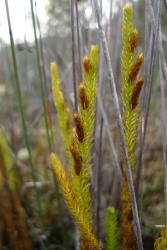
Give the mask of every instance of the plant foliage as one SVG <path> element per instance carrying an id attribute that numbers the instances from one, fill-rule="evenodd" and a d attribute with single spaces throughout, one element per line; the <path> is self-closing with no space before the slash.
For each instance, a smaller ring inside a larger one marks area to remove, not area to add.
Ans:
<path id="1" fill-rule="evenodd" d="M 144 76 L 138 79 L 137 76 L 142 64 L 144 57 L 142 53 L 138 56 L 136 56 L 136 50 L 138 43 L 138 32 L 133 23 L 133 9 L 131 4 L 127 3 L 123 8 L 122 27 L 122 48 L 121 63 L 122 85 L 122 105 L 123 123 L 125 132 L 126 144 L 128 152 L 129 159 L 133 172 L 135 168 L 135 149 L 137 140 L 138 128 L 140 120 L 139 115 L 139 108 L 138 101 L 139 97 L 144 81 Z M 133 227 L 133 223 L 132 210 L 130 200 L 128 184 L 125 171 L 125 161 L 124 156 L 122 156 L 123 170 L 122 192 L 121 196 L 122 206 L 122 227 L 123 249 L 126 250 L 134 249 L 135 245 L 135 239 Z"/>
<path id="2" fill-rule="evenodd" d="M 114 208 L 112 207 L 113 208 L 108 208 L 107 215 L 107 234 L 105 250 L 117 250 L 118 248 L 118 236 L 117 219 L 116 212 Z"/>
<path id="3" fill-rule="evenodd" d="M 96 46 L 92 46 L 89 54 L 85 56 L 83 60 L 84 76 L 84 81 L 80 85 L 78 91 L 80 102 L 79 111 L 73 114 L 73 120 L 75 127 L 72 128 L 70 117 L 70 111 L 65 102 L 63 94 L 60 85 L 60 79 L 56 63 L 51 64 L 52 88 L 53 96 L 58 115 L 58 120 L 65 146 L 66 154 L 68 158 L 70 167 L 67 174 L 56 154 L 52 153 L 51 158 L 51 162 L 55 173 L 58 179 L 64 198 L 79 229 L 81 237 L 81 244 L 82 248 L 91 246 L 95 249 L 100 249 L 98 242 L 95 237 L 93 231 L 92 219 L 91 198 L 89 186 L 91 154 L 91 148 L 93 140 L 95 113 L 97 89 L 97 85 L 98 79 L 97 75 L 99 56 L 98 48 Z"/>

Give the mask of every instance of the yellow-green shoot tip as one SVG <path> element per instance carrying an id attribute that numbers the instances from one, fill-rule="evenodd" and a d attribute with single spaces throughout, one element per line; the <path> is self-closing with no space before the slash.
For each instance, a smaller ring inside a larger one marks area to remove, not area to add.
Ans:
<path id="1" fill-rule="evenodd" d="M 115 214 L 115 212 L 116 212 L 114 207 L 109 207 L 108 210 L 109 213 Z"/>
<path id="2" fill-rule="evenodd" d="M 123 8 L 123 12 L 131 12 L 133 9 L 132 4 L 129 2 L 125 4 Z"/>

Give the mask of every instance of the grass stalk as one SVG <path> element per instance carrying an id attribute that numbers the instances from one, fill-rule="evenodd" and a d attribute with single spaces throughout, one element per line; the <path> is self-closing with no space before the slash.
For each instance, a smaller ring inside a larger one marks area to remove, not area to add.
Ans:
<path id="1" fill-rule="evenodd" d="M 106 132 L 108 136 L 108 139 L 110 144 L 113 157 L 114 161 L 114 165 L 115 171 L 117 175 L 121 180 L 122 177 L 122 173 L 120 167 L 119 161 L 116 149 L 114 144 L 112 132 L 110 128 L 109 122 L 107 116 L 106 112 L 105 111 L 104 106 L 100 97 L 98 95 L 98 102 L 99 108 L 103 118 L 105 127 L 106 128 Z"/>
<path id="2" fill-rule="evenodd" d="M 141 134 L 140 135 L 140 144 L 138 160 L 136 176 L 136 182 L 135 186 L 136 192 L 136 196 L 138 199 L 139 193 L 139 189 L 140 185 L 143 166 L 142 161 L 143 152 L 144 148 L 146 133 L 148 120 L 150 104 L 152 91 L 153 81 L 153 71 L 154 67 L 157 48 L 158 41 L 159 27 L 160 22 L 161 6 L 161 0 L 157 1 L 156 4 L 156 13 L 154 17 L 155 9 L 153 13 L 151 2 L 150 0 L 145 2 L 146 9 L 149 11 L 151 16 L 152 16 L 153 20 L 151 21 L 152 29 L 150 36 L 150 40 L 149 42 L 145 44 L 145 50 L 146 54 L 150 58 L 146 58 L 146 62 L 149 67 L 147 68 L 146 64 L 145 67 L 145 72 L 144 72 L 146 76 L 145 79 L 146 79 L 145 83 L 146 89 L 144 89 L 143 104 L 144 119 L 142 125 L 143 129 L 140 129 Z M 148 48 L 146 45 L 147 44 L 148 44 Z M 150 44 L 152 44 L 151 48 Z M 149 55 L 148 53 L 149 50 Z"/>
<path id="3" fill-rule="evenodd" d="M 75 3 L 74 1 L 76 0 L 71 0 L 71 26 L 72 42 L 72 64 L 73 78 L 73 82 L 74 98 L 74 103 L 75 111 L 78 111 L 78 107 L 77 92 L 77 88 L 76 71 L 76 61 L 75 54 L 76 48 L 75 37 L 74 16 L 75 18 L 74 9 Z"/>
<path id="4" fill-rule="evenodd" d="M 81 48 L 81 44 L 80 29 L 79 16 L 78 5 L 77 0 L 75 0 L 75 7 L 76 19 L 76 23 L 77 39 L 78 55 L 78 80 L 80 83 L 82 80 L 82 61 Z"/>
<path id="5" fill-rule="evenodd" d="M 148 30 L 149 30 L 148 17 L 147 18 L 149 11 L 148 1 L 145 1 L 145 32 L 145 46 L 144 53 L 145 57 L 144 64 L 144 73 L 145 83 L 147 83 L 148 75 L 148 69 L 149 63 L 146 61 L 149 60 L 148 51 L 148 47 L 147 49 L 148 43 L 148 38 L 149 40 L 149 44 L 153 45 L 152 44 L 152 29 L 151 32 L 150 37 L 149 39 Z M 139 136 L 139 151 L 137 165 L 136 177 L 135 184 L 136 197 L 138 201 L 139 191 L 139 185 L 141 181 L 141 177 L 142 169 L 141 170 L 143 147 L 142 141 L 143 129 L 143 120 L 140 125 Z M 142 106 L 142 110 L 144 110 L 145 106 L 144 103 L 145 105 L 146 88 L 146 84 L 144 84 L 143 89 L 141 105 Z"/>
<path id="6" fill-rule="evenodd" d="M 45 90 L 43 78 L 41 63 L 40 50 L 38 42 L 37 33 L 36 21 L 34 7 L 33 0 L 30 0 L 31 11 L 32 19 L 34 34 L 35 42 L 36 54 L 36 58 L 38 70 L 38 73 L 40 85 L 41 97 L 43 108 L 44 113 L 44 117 L 46 133 L 47 137 L 48 145 L 49 152 L 51 152 L 51 140 L 49 132 L 48 122 L 47 109 L 46 101 Z"/>
<path id="7" fill-rule="evenodd" d="M 43 77 L 44 81 L 45 93 L 46 91 L 47 106 L 48 128 L 50 130 L 51 136 L 50 135 L 48 139 L 49 141 L 49 146 L 50 144 L 52 149 L 54 145 L 54 140 L 55 138 L 53 130 L 51 107 L 51 101 L 49 97 L 49 92 L 47 86 L 47 78 L 46 67 L 46 63 L 44 53 L 44 46 L 42 38 L 41 27 L 40 22 L 38 17 L 37 8 L 37 2 L 35 5 L 36 18 L 38 31 L 39 33 L 39 39 L 41 59 Z"/>
<path id="8" fill-rule="evenodd" d="M 43 45 L 40 23 L 38 16 L 37 9 L 37 5 L 35 5 L 35 7 L 37 26 L 39 34 L 39 47 L 41 56 L 42 72 L 44 81 L 44 85 L 46 93 L 47 105 L 49 105 L 50 108 L 51 109 L 51 104 L 47 87 L 47 77 L 45 67 L 44 47 Z M 56 188 L 55 196 L 58 203 L 59 213 L 60 217 L 64 216 L 63 215 L 63 213 L 60 194 L 57 188 L 58 186 L 58 184 L 54 174 L 53 175 L 53 181 Z M 50 144 L 53 148 L 55 138 L 52 125 L 52 117 L 51 110 L 50 110 L 50 114 L 47 109 L 48 117 L 48 129 L 50 129 L 51 135 L 51 137 L 49 137 L 49 146 Z M 61 235 L 64 240 L 65 247 L 68 247 L 68 244 L 66 239 L 65 230 L 65 226 L 66 225 L 62 224 L 61 233 Z M 53 169 L 52 172 L 53 173 Z"/>
<path id="9" fill-rule="evenodd" d="M 94 194 L 95 208 L 95 230 L 98 240 L 100 237 L 100 215 L 101 195 L 101 178 L 102 170 L 101 172 L 102 160 L 103 162 L 102 157 L 103 139 L 104 125 L 104 121 L 101 113 L 99 109 L 98 108 L 98 103 L 97 101 L 96 108 L 96 122 L 95 124 L 96 128 L 99 124 L 100 133 L 99 134 L 95 140 L 96 157 L 95 166 L 95 181 L 94 186 L 95 184 L 94 190 L 95 190 Z M 100 96 L 102 100 L 105 92 L 105 88 L 102 86 L 103 82 L 103 78 L 104 70 L 103 65 L 104 59 L 102 51 L 102 47 L 100 43 L 100 53 L 99 72 L 99 96 Z M 103 10 L 102 1 L 100 1 L 100 11 L 102 17 L 102 8 Z"/>
<path id="10" fill-rule="evenodd" d="M 28 130 L 25 117 L 21 91 L 20 82 L 17 64 L 16 58 L 15 47 L 13 36 L 12 28 L 10 18 L 10 14 L 9 9 L 8 0 L 5 0 L 5 4 L 7 17 L 9 33 L 10 37 L 11 48 L 13 64 L 15 76 L 16 91 L 17 99 L 19 105 L 19 109 L 21 118 L 22 125 L 24 137 L 27 150 L 28 150 L 29 162 L 31 169 L 32 178 L 34 183 L 35 188 L 36 186 L 37 177 L 36 174 L 35 169 L 33 163 L 32 156 L 31 145 L 29 139 Z M 39 193 L 37 188 L 36 187 L 36 192 L 38 204 L 38 210 L 40 216 L 41 214 L 41 208 L 39 200 Z"/>
<path id="11" fill-rule="evenodd" d="M 164 5 L 167 12 L 167 1 L 166 0 L 162 1 L 164 2 Z"/>
<path id="12" fill-rule="evenodd" d="M 118 120 L 118 124 L 121 138 L 121 142 L 123 151 L 125 156 L 126 170 L 126 172 L 130 194 L 131 201 L 132 205 L 132 209 L 134 221 L 135 229 L 136 236 L 138 249 L 143 250 L 143 246 L 141 229 L 140 224 L 136 199 L 132 176 L 131 167 L 129 162 L 128 153 L 125 140 L 125 132 L 124 132 L 122 119 L 120 109 L 117 92 L 116 90 L 116 86 L 113 73 L 111 61 L 109 53 L 109 51 L 105 34 L 101 23 L 99 7 L 97 0 L 93 0 L 93 2 L 95 9 L 98 26 L 101 40 L 102 41 L 103 49 L 104 54 L 108 70 L 108 74 L 109 78 L 110 86 L 113 94 L 115 107 Z"/>
<path id="13" fill-rule="evenodd" d="M 96 139 L 95 140 L 96 155 L 95 168 L 95 199 L 94 197 L 95 203 L 95 225 L 97 238 L 99 239 L 100 233 L 100 214 L 101 194 L 101 181 L 102 167 L 101 169 L 103 159 L 102 158 L 103 140 L 104 126 L 104 122 L 103 117 L 100 111 L 99 106 L 97 101 L 96 110 L 96 127 L 99 127 L 100 132 Z M 104 60 L 101 46 L 100 48 L 100 54 L 99 73 L 99 96 L 100 96 L 102 100 L 104 95 L 105 90 L 103 84 L 103 75 L 104 71 L 103 66 Z"/>
<path id="14" fill-rule="evenodd" d="M 100 237 L 100 213 L 101 195 L 101 180 L 102 170 L 101 168 L 103 159 L 102 155 L 103 141 L 104 125 L 104 121 L 102 117 L 100 117 L 100 133 L 97 147 L 98 147 L 97 153 L 98 153 L 97 157 L 96 170 L 96 188 L 96 198 L 95 196 L 96 204 L 96 208 L 95 206 L 96 211 L 95 212 L 96 216 L 95 223 L 96 227 L 96 231 L 97 239 L 101 238 Z"/>
<path id="15" fill-rule="evenodd" d="M 160 236 L 155 240 L 154 247 L 155 250 L 163 249 L 166 247 L 167 239 L 167 127 L 166 122 L 167 118 L 166 107 L 166 103 L 165 84 L 167 79 L 166 75 L 167 71 L 167 64 L 165 59 L 165 55 L 163 49 L 162 40 L 161 23 L 160 21 L 159 36 L 158 44 L 159 54 L 159 73 L 160 89 L 161 115 L 162 133 L 163 155 L 164 178 L 164 185 L 165 205 L 165 228 L 162 229 L 161 232 Z"/>
<path id="16" fill-rule="evenodd" d="M 160 93 L 161 99 L 160 97 L 161 103 L 161 120 L 162 124 L 163 140 L 163 156 L 164 172 L 165 184 L 164 184 L 165 202 L 165 212 L 166 222 L 167 220 L 167 123 L 166 125 L 167 118 L 166 105 L 165 86 L 165 78 L 167 71 L 167 65 L 165 60 L 164 53 L 162 45 L 161 29 L 160 31 L 159 34 L 159 58 L 160 76 Z"/>

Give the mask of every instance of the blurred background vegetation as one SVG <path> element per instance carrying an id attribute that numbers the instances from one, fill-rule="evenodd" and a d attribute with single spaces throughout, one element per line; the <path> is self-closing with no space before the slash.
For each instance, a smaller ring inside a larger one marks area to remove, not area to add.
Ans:
<path id="1" fill-rule="evenodd" d="M 45 126 L 44 113 L 49 117 L 49 131 L 51 135 L 51 149 L 62 155 L 61 137 L 57 128 L 56 113 L 53 104 L 50 82 L 50 62 L 54 61 L 58 63 L 61 75 L 63 90 L 72 110 L 74 106 L 73 83 L 72 54 L 72 39 L 70 1 L 66 0 L 48 0 L 47 6 L 46 27 L 41 26 L 42 20 L 38 16 L 38 1 L 34 6 L 37 34 L 41 60 L 40 64 L 44 86 L 44 92 L 47 108 L 44 112 L 41 98 L 40 85 L 40 80 L 36 55 L 37 48 L 34 41 L 29 41 L 28 37 L 21 41 L 15 41 L 15 47 L 24 113 L 32 155 L 33 165 L 38 186 L 34 187 L 27 148 L 25 143 L 18 103 L 15 75 L 11 52 L 11 45 L 3 40 L 3 34 L 0 35 L 0 125 L 5 132 L 12 156 L 14 171 L 17 175 L 17 192 L 26 215 L 26 219 L 33 245 L 33 249 L 75 249 L 76 243 L 76 234 L 72 220 L 60 195 L 56 184 L 53 180 L 49 164 L 49 153 L 48 140 Z M 153 249 L 153 243 L 160 230 L 156 225 L 162 225 L 164 221 L 164 183 L 162 145 L 162 131 L 161 126 L 159 76 L 156 57 L 153 78 L 153 87 L 144 154 L 144 167 L 141 187 L 139 208 L 145 249 Z M 93 169 L 96 169 L 98 156 L 98 142 L 102 143 L 100 187 L 100 239 L 104 240 L 105 230 L 105 217 L 107 207 L 113 205 L 119 208 L 119 192 L 117 188 L 117 182 L 114 172 L 114 163 L 109 140 L 105 125 L 103 128 L 103 136 L 100 140 L 100 124 L 99 119 L 96 125 L 95 142 L 93 153 Z M 120 62 L 121 40 L 121 12 L 122 6 L 126 1 L 107 1 L 101 2 L 103 26 L 106 32 L 118 93 L 120 89 Z M 79 22 L 80 38 L 79 50 L 77 46 L 77 33 L 76 12 L 74 17 L 75 45 L 75 61 L 76 81 L 80 83 L 79 53 L 82 57 L 89 49 L 91 44 L 96 44 L 100 47 L 98 30 L 94 11 L 90 1 L 78 0 L 77 5 Z M 119 139 L 111 93 L 108 82 L 105 63 L 103 62 L 101 77 L 103 92 L 102 99 L 118 153 L 119 151 Z M 132 1 L 134 6 L 134 17 L 136 25 L 140 33 L 139 44 L 139 51 L 144 50 L 145 42 L 145 16 L 144 1 Z M 167 13 L 166 5 L 163 1 L 162 16 L 163 45 L 166 54 L 167 31 L 166 29 Z M 6 230 L 2 231 L 0 221 L 0 249 L 13 249 L 10 242 L 9 235 L 5 234 Z M 92 188 L 96 180 L 92 174 Z M 41 204 L 41 212 L 38 211 L 39 202 Z M 36 198 L 36 188 L 39 197 L 39 201 Z M 15 11 L 18 16 L 17 10 L 10 9 L 11 12 Z M 27 18 L 32 19 L 30 12 Z M 1 213 L 0 220 L 3 221 Z"/>

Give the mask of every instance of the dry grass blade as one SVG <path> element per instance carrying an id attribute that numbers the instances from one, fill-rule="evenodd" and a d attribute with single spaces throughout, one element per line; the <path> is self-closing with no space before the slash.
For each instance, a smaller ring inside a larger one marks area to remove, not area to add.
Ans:
<path id="1" fill-rule="evenodd" d="M 100 111 L 99 109 L 98 111 L 98 103 L 97 101 L 96 110 L 96 127 L 98 126 L 100 131 L 99 136 L 96 137 L 95 142 L 96 155 L 95 168 L 95 172 L 94 176 L 95 182 L 94 187 L 95 193 L 94 191 L 94 196 L 95 218 L 95 229 L 98 240 L 100 237 L 100 216 L 101 196 L 101 187 L 102 163 L 103 159 L 102 155 L 103 143 L 104 123 L 103 117 Z M 103 99 L 105 91 L 105 86 L 103 86 L 103 82 L 104 70 L 103 66 L 104 60 L 102 48 L 102 44 L 100 44 L 100 54 L 99 73 L 99 96 L 102 100 Z M 100 11 L 102 17 L 103 8 L 102 1 L 102 0 L 100 2 Z"/>
<path id="2" fill-rule="evenodd" d="M 99 136 L 95 136 L 96 161 L 95 162 L 95 172 L 94 177 L 95 181 L 94 188 L 95 192 L 94 193 L 94 200 L 95 206 L 94 204 L 95 210 L 95 226 L 97 238 L 99 239 L 100 233 L 100 215 L 101 195 L 101 184 L 102 168 L 102 164 L 103 158 L 102 154 L 103 146 L 103 140 L 104 126 L 104 122 L 103 117 L 101 113 L 101 110 L 99 110 L 98 102 L 97 101 L 96 110 L 96 128 L 98 127 L 100 131 L 99 134 Z M 103 82 L 104 70 L 103 66 L 104 60 L 102 51 L 102 47 L 100 45 L 100 54 L 99 73 L 99 97 L 103 99 L 105 91 L 105 86 L 103 86 Z M 102 4 L 101 6 L 101 13 L 102 11 Z"/>
<path id="3" fill-rule="evenodd" d="M 145 19 L 148 21 L 147 15 L 149 10 L 149 15 L 153 18 L 154 18 L 151 22 L 152 27 L 150 35 L 150 41 L 149 39 L 146 40 L 145 49 L 145 79 L 145 86 L 143 100 L 143 106 L 142 108 L 144 113 L 143 130 L 141 129 L 139 154 L 138 159 L 137 171 L 136 176 L 136 197 L 138 197 L 139 190 L 139 186 L 141 181 L 142 167 L 142 157 L 143 153 L 146 134 L 149 112 L 151 97 L 153 82 L 153 71 L 155 62 L 155 58 L 156 54 L 158 41 L 159 27 L 160 22 L 161 6 L 161 0 L 157 1 L 155 6 L 156 10 L 153 11 L 152 5 L 150 0 L 145 2 L 145 6 L 147 11 Z M 148 27 L 146 24 L 146 30 L 148 33 Z M 148 39 L 149 34 L 145 34 Z M 154 17 L 153 13 L 155 13 Z"/>
<path id="4" fill-rule="evenodd" d="M 77 0 L 75 0 L 75 5 L 76 19 L 76 23 L 77 37 L 77 41 L 78 57 L 78 79 L 80 83 L 82 80 L 82 61 L 81 48 L 81 44 L 80 29 L 79 16 L 78 5 Z"/>
<path id="5" fill-rule="evenodd" d="M 74 1 L 76 0 L 71 0 L 71 26 L 72 42 L 72 65 L 73 77 L 73 81 L 74 97 L 74 101 L 75 111 L 79 110 L 78 109 L 77 91 L 77 87 L 76 72 L 75 68 L 76 66 L 75 49 L 76 49 L 75 38 L 75 34 L 74 29 L 75 31 L 74 22 L 74 18 L 75 16 L 74 11 L 75 3 Z"/>
<path id="6" fill-rule="evenodd" d="M 166 124 L 167 118 L 166 105 L 165 86 L 165 79 L 167 72 L 167 65 L 165 59 L 162 44 L 161 28 L 160 30 L 159 35 L 159 58 L 160 76 L 160 91 L 161 99 L 160 97 L 161 103 L 161 119 L 162 123 L 163 141 L 163 156 L 164 166 L 165 182 L 164 186 L 165 196 L 165 211 L 166 221 L 167 219 L 167 122 Z"/>
<path id="7" fill-rule="evenodd" d="M 165 0 L 164 0 L 164 5 L 167 12 L 167 1 Z"/>
<path id="8" fill-rule="evenodd" d="M 115 171 L 117 175 L 121 180 L 122 176 L 122 173 L 120 167 L 119 161 L 117 153 L 113 140 L 112 132 L 111 132 L 108 119 L 101 99 L 98 95 L 98 102 L 99 108 L 103 118 L 105 127 L 106 127 L 106 130 L 108 137 L 109 142 L 112 150 L 112 154 L 114 159 L 115 165 L 114 163 Z"/>

